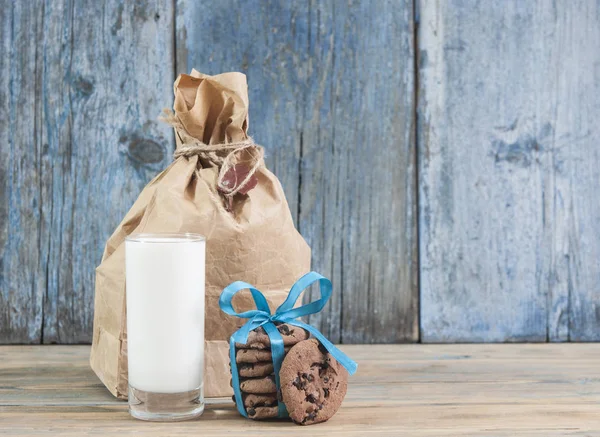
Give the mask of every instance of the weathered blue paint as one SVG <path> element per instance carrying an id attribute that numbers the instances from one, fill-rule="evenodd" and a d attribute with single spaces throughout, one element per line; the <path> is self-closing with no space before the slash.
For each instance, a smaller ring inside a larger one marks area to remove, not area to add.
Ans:
<path id="1" fill-rule="evenodd" d="M 326 271 L 337 288 L 329 308 L 312 319 L 332 338 L 349 343 L 366 343 L 414 341 L 418 339 L 417 245 L 416 236 L 416 176 L 414 164 L 414 110 L 415 100 L 414 71 L 413 9 L 411 1 L 380 1 L 375 9 L 370 1 L 348 2 L 314 2 L 310 8 L 309 84 L 304 103 L 304 142 L 301 176 L 300 230 L 313 247 L 313 267 Z"/>
<path id="2" fill-rule="evenodd" d="M 1 159 L 0 262 L 0 343 L 68 343 L 91 342 L 95 267 L 99 263 L 106 240 L 149 179 L 170 162 L 173 147 L 171 131 L 157 120 L 161 108 L 172 103 L 173 61 L 173 28 L 172 1 L 162 1 L 145 5 L 137 2 L 49 1 L 43 4 L 32 2 L 7 2 L 0 10 L 4 40 L 0 50 L 2 78 Z"/>
<path id="3" fill-rule="evenodd" d="M 599 296 L 600 222 L 600 176 L 599 126 L 600 54 L 600 3 L 596 2 L 561 2 L 529 1 L 484 2 L 465 0 L 441 2 L 423 0 L 419 2 L 421 20 L 418 35 L 419 52 L 428 54 L 420 69 L 418 118 L 421 302 L 421 334 L 425 342 L 532 341 L 600 340 Z"/>
<path id="4" fill-rule="evenodd" d="M 250 130 L 255 139 L 267 148 L 267 164 L 280 179 L 299 229 L 313 249 L 313 268 L 334 280 L 335 292 L 326 310 L 310 319 L 330 340 L 347 342 L 392 342 L 417 340 L 416 225 L 413 119 L 414 93 L 412 1 L 380 1 L 375 9 L 370 1 L 337 1 L 285 2 L 275 1 L 219 2 L 178 0 L 177 5 L 178 71 L 196 69 L 211 74 L 226 70 L 242 70 L 248 77 L 250 96 Z"/>
<path id="5" fill-rule="evenodd" d="M 43 180 L 40 171 L 46 159 L 40 136 L 40 107 L 39 102 L 40 82 L 36 67 L 37 60 L 34 48 L 27 50 L 28 41 L 38 35 L 31 31 L 41 27 L 42 17 L 40 9 L 27 2 L 17 2 L 0 7 L 0 18 L 3 42 L 0 51 L 0 112 L 0 301 L 0 342 L 25 343 L 38 342 L 41 334 L 43 301 L 47 281 L 44 273 L 48 258 L 40 246 L 43 227 L 48 223 L 42 215 L 43 193 L 39 188 Z"/>
<path id="6" fill-rule="evenodd" d="M 421 332 L 423 341 L 587 341 L 600 339 L 600 246 L 597 235 L 600 224 L 598 122 L 600 18 L 598 2 L 498 2 L 418 0 L 387 1 L 316 0 L 307 2 L 162 0 L 153 3 L 113 0 L 102 2 L 61 0 L 41 3 L 7 2 L 0 10 L 3 43 L 0 56 L 0 343 L 89 342 L 91 334 L 94 272 L 106 240 L 147 181 L 170 162 L 173 146 L 171 131 L 156 120 L 161 108 L 171 104 L 174 74 L 196 68 L 209 74 L 239 69 L 248 75 L 250 96 L 250 133 L 267 148 L 267 164 L 280 178 L 297 224 L 313 249 L 313 268 L 332 278 L 336 290 L 328 308 L 310 320 L 333 341 L 370 343 L 418 340 L 418 275 L 421 281 Z M 420 273 L 417 269 L 415 146 L 418 150 Z M 412 29 L 417 15 L 418 39 Z M 417 62 L 419 81 L 413 80 Z"/>
<path id="7" fill-rule="evenodd" d="M 3 37 L 2 54 L 2 148 L 0 220 L 0 342 L 89 342 L 93 309 L 93 275 L 107 237 L 148 180 L 169 162 L 173 147 L 170 131 L 155 120 L 162 107 L 171 105 L 174 74 L 194 67 L 206 73 L 240 70 L 248 74 L 251 106 L 250 131 L 267 149 L 267 163 L 281 179 L 295 219 L 314 248 L 314 267 L 336 279 L 337 295 L 325 318 L 313 320 L 335 341 L 393 341 L 417 338 L 414 190 L 412 115 L 413 83 L 412 1 L 382 2 L 378 13 L 369 2 L 214 2 L 162 1 L 153 4 L 113 0 L 106 2 L 46 1 L 42 7 L 14 1 L 2 9 Z M 402 291 L 387 299 L 389 285 L 396 282 Z M 388 220 L 398 220 L 399 228 L 389 230 Z M 378 154 L 373 154 L 372 141 L 378 141 Z M 378 188 L 393 185 L 395 190 Z"/>

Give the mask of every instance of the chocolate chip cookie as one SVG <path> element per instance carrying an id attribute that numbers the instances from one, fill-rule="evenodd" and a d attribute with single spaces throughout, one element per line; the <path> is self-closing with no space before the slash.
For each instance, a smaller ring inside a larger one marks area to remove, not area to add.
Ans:
<path id="1" fill-rule="evenodd" d="M 278 406 L 273 406 L 271 407 L 251 407 L 247 408 L 246 412 L 247 412 L 249 418 L 258 420 L 265 419 L 276 418 L 278 415 Z"/>
<path id="2" fill-rule="evenodd" d="M 236 363 L 250 363 L 267 362 L 272 362 L 272 355 L 270 349 L 266 350 L 258 349 L 240 349 L 236 351 Z M 285 353 L 289 352 L 291 347 L 285 347 Z"/>
<path id="3" fill-rule="evenodd" d="M 272 362 L 259 362 L 255 363 L 242 363 L 237 365 L 239 376 L 242 377 L 262 377 L 267 376 L 273 373 L 274 367 Z"/>
<path id="4" fill-rule="evenodd" d="M 246 408 L 253 407 L 266 407 L 277 406 L 278 401 L 275 393 L 271 394 L 246 394 L 242 393 L 243 404 Z M 234 402 L 236 402 L 235 395 L 233 395 L 232 398 Z"/>
<path id="5" fill-rule="evenodd" d="M 275 383 L 275 379 L 274 375 L 270 375 L 262 378 L 258 378 L 240 379 L 240 390 L 245 393 L 260 394 L 273 393 L 277 393 L 277 388 Z"/>
<path id="6" fill-rule="evenodd" d="M 325 421 L 332 417 L 341 405 L 347 390 L 348 371 L 338 363 L 316 339 L 300 341 L 289 352 L 283 361 L 280 373 L 281 393 L 291 419 L 298 424 L 307 425 Z"/>
<path id="7" fill-rule="evenodd" d="M 236 348 L 243 349 L 259 349 L 263 350 L 270 349 L 271 343 L 269 337 L 263 328 L 261 326 L 255 330 L 250 332 L 246 344 L 236 343 Z M 309 333 L 302 328 L 287 324 L 279 324 L 277 327 L 283 339 L 284 346 L 293 346 L 301 341 L 305 340 L 309 337 Z"/>
<path id="8" fill-rule="evenodd" d="M 242 393 L 242 396 L 244 407 L 249 418 L 256 420 L 275 418 L 278 416 L 278 401 L 276 393 L 268 394 L 248 394 Z M 236 403 L 235 394 L 232 398 L 235 404 Z"/>

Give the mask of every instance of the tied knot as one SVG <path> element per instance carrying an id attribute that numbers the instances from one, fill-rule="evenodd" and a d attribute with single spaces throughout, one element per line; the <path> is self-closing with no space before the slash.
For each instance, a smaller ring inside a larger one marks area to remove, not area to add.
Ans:
<path id="1" fill-rule="evenodd" d="M 264 156 L 264 149 L 255 143 L 251 137 L 242 141 L 217 144 L 207 144 L 189 134 L 181 122 L 171 110 L 165 109 L 161 120 L 172 126 L 175 130 L 181 144 L 174 153 L 175 160 L 181 157 L 189 158 L 196 155 L 205 162 L 219 169 L 217 184 L 217 189 L 227 197 L 231 198 L 238 193 L 246 194 L 254 185 L 255 174 L 262 164 Z M 242 169 L 237 171 L 238 167 Z"/>

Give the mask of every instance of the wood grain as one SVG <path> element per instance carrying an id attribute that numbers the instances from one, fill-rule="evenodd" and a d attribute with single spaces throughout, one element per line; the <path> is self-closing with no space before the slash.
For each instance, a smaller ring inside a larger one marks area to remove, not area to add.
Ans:
<path id="1" fill-rule="evenodd" d="M 40 64 L 41 54 L 36 51 L 34 41 L 40 41 L 43 34 L 43 11 L 31 2 L 3 2 L 0 12 L 2 35 L 2 44 L 0 48 L 0 136 L 0 343 L 35 343 L 40 341 L 43 321 L 43 304 L 47 283 L 48 248 L 44 237 L 44 229 L 48 229 L 48 221 L 44 214 L 43 202 L 47 194 L 41 169 L 49 168 L 48 153 L 42 142 L 42 105 L 38 98 L 42 90 Z"/>
<path id="2" fill-rule="evenodd" d="M 104 243 L 147 182 L 170 161 L 173 148 L 170 131 L 157 120 L 161 108 L 172 103 L 173 61 L 173 5 L 167 0 L 148 4 L 110 0 L 105 2 L 83 1 L 9 2 L 2 11 L 3 33 L 2 59 L 3 93 L 8 90 L 8 99 L 3 98 L 2 135 L 9 138 L 2 142 L 2 192 L 8 200 L 0 213 L 2 276 L 0 280 L 0 342 L 17 343 L 88 343 L 91 339 L 93 313 L 94 271 L 101 258 Z"/>
<path id="3" fill-rule="evenodd" d="M 414 91 L 413 78 L 412 2 L 381 2 L 382 17 L 372 12 L 369 2 L 320 1 L 305 4 L 274 2 L 123 2 L 73 2 L 64 0 L 31 5 L 12 3 L 3 9 L 3 107 L 2 192 L 8 199 L 0 211 L 2 262 L 0 284 L 0 343 L 69 343 L 90 342 L 93 307 L 93 276 L 107 238 L 146 182 L 169 162 L 173 146 L 170 132 L 155 120 L 162 107 L 170 105 L 173 70 L 188 71 L 192 66 L 209 73 L 242 69 L 249 77 L 251 103 L 251 133 L 268 148 L 267 163 L 281 179 L 295 221 L 313 248 L 313 268 L 333 278 L 337 289 L 326 313 L 312 318 L 334 342 L 391 342 L 417 339 L 416 222 L 413 122 Z M 378 153 L 371 152 L 373 141 L 377 141 Z M 399 50 L 388 50 L 390 40 Z"/>
<path id="4" fill-rule="evenodd" d="M 600 10 L 600 2 L 579 2 L 562 5 L 550 16 L 556 19 L 555 49 L 547 65 L 556 77 L 559 84 L 553 91 L 554 107 L 555 138 L 549 153 L 550 169 L 547 182 L 546 222 L 551 231 L 547 233 L 552 246 L 549 277 L 556 280 L 550 281 L 549 332 L 550 340 L 591 341 L 600 341 L 600 238 L 600 170 L 600 127 L 598 120 L 600 113 Z M 560 335 L 568 325 L 568 338 Z"/>
<path id="5" fill-rule="evenodd" d="M 173 148 L 172 133 L 156 119 L 162 107 L 171 105 L 173 74 L 195 68 L 210 73 L 240 69 L 249 77 L 251 134 L 267 148 L 267 164 L 279 176 L 298 227 L 313 248 L 313 268 L 334 280 L 335 293 L 325 311 L 309 320 L 333 341 L 351 343 L 418 341 L 420 328 L 424 342 L 600 341 L 599 264 L 600 255 L 599 138 L 600 94 L 600 3 L 592 1 L 548 2 L 543 0 L 494 2 L 417 0 L 390 1 L 312 0 L 308 2 L 153 0 L 2 2 L 0 65 L 0 343 L 83 343 L 91 341 L 94 271 L 107 238 L 148 180 L 168 164 Z M 417 207 L 420 228 L 417 259 Z M 417 200 L 415 160 L 419 168 Z M 419 22 L 415 38 L 414 16 Z"/>
<path id="6" fill-rule="evenodd" d="M 111 397 L 89 368 L 87 362 L 89 346 L 0 346 L 0 433 L 16 436 L 49 435 L 127 435 L 131 434 L 184 436 L 201 431 L 206 436 L 243 433 L 250 436 L 279 435 L 393 435 L 430 436 L 599 435 L 600 431 L 600 382 L 597 377 L 597 364 L 600 359 L 600 349 L 589 344 L 506 345 L 417 345 L 341 346 L 344 351 L 359 362 L 359 371 L 351 378 L 347 396 L 340 410 L 329 422 L 307 428 L 284 422 L 254 422 L 241 418 L 234 409 L 232 401 L 218 400 L 210 403 L 200 420 L 180 423 L 145 423 L 129 417 L 126 404 Z"/>
<path id="7" fill-rule="evenodd" d="M 412 1 L 381 1 L 375 10 L 369 1 L 347 2 L 314 2 L 310 9 L 308 89 L 303 104 L 305 109 L 301 171 L 299 228 L 313 249 L 313 268 L 331 278 L 335 289 L 328 308 L 309 319 L 329 338 L 336 342 L 351 343 L 389 343 L 418 340 L 418 305 L 416 239 L 416 215 L 413 120 L 414 92 Z M 317 299 L 314 291 L 310 298 Z"/>
<path id="8" fill-rule="evenodd" d="M 209 74 L 240 69 L 249 76 L 251 135 L 267 148 L 267 164 L 280 179 L 297 224 L 313 250 L 313 268 L 332 279 L 336 290 L 327 308 L 309 320 L 333 341 L 346 343 L 415 341 L 418 337 L 418 302 L 416 254 L 416 217 L 413 121 L 414 92 L 412 2 L 379 2 L 376 12 L 370 2 L 316 1 L 305 3 L 299 2 L 253 1 L 195 2 L 179 0 L 177 4 L 177 65 L 179 71 L 187 71 L 194 67 Z M 222 27 L 212 23 L 229 23 Z"/>
<path id="9" fill-rule="evenodd" d="M 597 237 L 600 221 L 599 179 L 600 153 L 597 146 L 600 84 L 600 51 L 600 15 L 598 2 L 562 2 L 530 1 L 484 2 L 465 0 L 442 2 L 423 0 L 419 2 L 419 90 L 418 121 L 421 318 L 422 340 L 429 342 L 480 341 L 555 341 L 600 339 L 600 320 L 598 306 L 600 243 Z"/>

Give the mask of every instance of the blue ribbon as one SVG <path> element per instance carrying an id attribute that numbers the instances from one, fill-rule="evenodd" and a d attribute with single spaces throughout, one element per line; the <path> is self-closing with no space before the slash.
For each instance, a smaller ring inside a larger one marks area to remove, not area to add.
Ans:
<path id="1" fill-rule="evenodd" d="M 236 281 L 225 288 L 220 295 L 219 304 L 222 311 L 231 316 L 250 319 L 237 331 L 230 338 L 230 357 L 232 373 L 232 383 L 238 410 L 244 417 L 248 417 L 243 404 L 236 361 L 235 343 L 246 344 L 250 332 L 262 326 L 270 339 L 276 386 L 280 389 L 279 373 L 284 356 L 284 348 L 283 339 L 274 322 L 285 323 L 302 328 L 310 332 L 327 350 L 351 375 L 356 372 L 357 364 L 337 348 L 315 328 L 296 319 L 303 316 L 320 312 L 331 296 L 332 290 L 331 281 L 318 273 L 310 272 L 299 279 L 292 287 L 286 300 L 277 309 L 272 315 L 266 299 L 260 291 L 251 285 L 242 281 Z M 235 294 L 244 289 L 249 289 L 256 305 L 256 309 L 238 313 L 233 309 L 232 300 Z M 320 298 L 307 304 L 294 308 L 297 300 L 304 290 L 317 281 L 319 282 Z M 279 398 L 278 405 L 278 417 L 287 417 L 287 411 L 283 401 Z"/>

